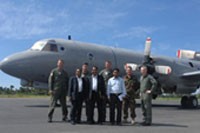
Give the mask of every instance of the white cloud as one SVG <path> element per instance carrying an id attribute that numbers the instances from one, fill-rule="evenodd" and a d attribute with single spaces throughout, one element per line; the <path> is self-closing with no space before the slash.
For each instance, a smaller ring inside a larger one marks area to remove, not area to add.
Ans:
<path id="1" fill-rule="evenodd" d="M 156 43 L 152 42 L 152 53 L 157 55 L 161 55 L 165 52 L 170 50 L 171 52 L 173 51 L 169 49 L 171 49 L 171 45 L 168 43 L 164 42 L 160 42 Z"/>
<path id="2" fill-rule="evenodd" d="M 81 33 L 82 32 L 93 32 L 91 33 L 97 32 L 103 30 L 103 31 L 107 30 L 112 29 L 117 25 L 118 25 L 120 20 L 122 20 L 122 18 L 127 16 L 127 12 L 123 10 L 122 12 L 119 7 L 120 6 L 121 6 L 118 2 L 114 1 L 106 1 L 108 2 L 102 1 L 81 1 L 77 2 L 75 7 L 70 7 L 72 8 L 71 15 L 72 18 L 70 19 L 74 22 L 73 24 L 71 23 L 74 31 Z M 79 15 L 75 14 L 76 10 L 81 11 Z"/>
<path id="3" fill-rule="evenodd" d="M 30 1 L 19 4 L 19 2 L 8 1 L 0 5 L 0 38 L 4 38 L 11 39 L 9 38 L 20 39 L 31 38 L 35 36 L 48 35 L 53 36 L 57 36 L 62 35 L 67 33 L 76 35 L 77 36 L 86 32 L 91 33 L 95 33 L 99 31 L 111 30 L 118 25 L 120 20 L 128 14 L 125 9 L 125 7 L 120 6 L 124 3 L 116 0 L 110 1 L 87 1 L 77 0 L 76 3 L 72 2 L 66 2 L 69 3 L 65 6 L 59 7 L 50 6 L 46 8 L 46 4 L 39 1 L 30 0 Z"/>
<path id="4" fill-rule="evenodd" d="M 57 32 L 55 29 L 54 24 L 58 22 L 58 20 L 62 19 L 64 18 L 66 22 L 68 20 L 68 16 L 65 10 L 56 12 L 52 12 L 47 10 L 41 9 L 43 8 L 38 5 L 39 4 L 34 2 L 24 3 L 19 5 L 18 3 L 17 5 L 13 2 L 4 2 L 6 3 L 0 5 L 0 38 L 5 38 L 9 39 L 10 38 L 21 39 L 33 37 L 33 36 L 47 34 L 53 31 L 53 32 Z M 57 13 L 60 12 L 62 13 Z"/>
<path id="5" fill-rule="evenodd" d="M 154 32 L 158 30 L 158 28 L 154 27 L 148 27 L 139 26 L 135 27 L 129 28 L 131 29 L 125 32 L 119 33 L 118 33 L 113 36 L 114 39 L 121 38 L 130 38 L 128 39 L 137 38 L 142 38 L 146 37 Z"/>

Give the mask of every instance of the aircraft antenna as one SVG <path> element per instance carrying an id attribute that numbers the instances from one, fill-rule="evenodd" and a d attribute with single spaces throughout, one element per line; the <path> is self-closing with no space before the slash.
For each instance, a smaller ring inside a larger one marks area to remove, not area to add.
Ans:
<path id="1" fill-rule="evenodd" d="M 68 40 L 71 40 L 71 35 L 68 35 Z"/>

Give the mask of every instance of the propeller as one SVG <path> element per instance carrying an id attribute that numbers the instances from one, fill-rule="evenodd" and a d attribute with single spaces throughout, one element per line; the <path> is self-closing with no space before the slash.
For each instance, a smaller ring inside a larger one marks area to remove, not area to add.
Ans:
<path id="1" fill-rule="evenodd" d="M 151 60 L 150 56 L 151 52 L 151 39 L 149 36 L 146 40 L 145 44 L 144 55 L 144 63 L 149 63 Z"/>
<path id="2" fill-rule="evenodd" d="M 146 40 L 145 44 L 144 55 L 144 59 L 142 64 L 128 63 L 126 63 L 125 68 L 129 66 L 132 67 L 132 70 L 135 71 L 139 69 L 142 65 L 146 65 L 148 68 L 149 73 L 152 74 L 155 72 L 161 74 L 167 75 L 171 73 L 172 71 L 171 67 L 169 66 L 159 65 L 155 65 L 155 61 L 153 59 L 150 55 L 151 55 L 151 42 L 152 42 L 150 37 L 149 36 Z"/>

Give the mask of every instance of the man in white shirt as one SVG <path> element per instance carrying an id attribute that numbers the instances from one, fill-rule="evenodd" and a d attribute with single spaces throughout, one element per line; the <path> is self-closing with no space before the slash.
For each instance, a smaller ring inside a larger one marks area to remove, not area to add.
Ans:
<path id="1" fill-rule="evenodd" d="M 126 95 L 126 91 L 124 83 L 124 80 L 120 77 L 119 76 L 119 69 L 117 68 L 116 67 L 113 71 L 113 77 L 108 80 L 107 91 L 107 95 L 110 102 L 110 121 L 113 126 L 115 123 L 115 107 L 117 107 L 117 125 L 121 125 L 122 106 L 122 101 L 123 99 Z"/>

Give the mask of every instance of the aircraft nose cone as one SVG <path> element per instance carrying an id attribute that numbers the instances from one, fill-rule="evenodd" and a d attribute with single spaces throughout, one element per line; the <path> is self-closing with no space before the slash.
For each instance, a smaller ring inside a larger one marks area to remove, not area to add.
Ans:
<path id="1" fill-rule="evenodd" d="M 35 63 L 32 63 L 39 58 L 38 54 L 29 51 L 25 51 L 23 52 L 17 53 L 9 56 L 2 60 L 4 61 L 0 62 L 0 69 L 5 73 L 18 78 L 23 79 L 29 79 L 31 75 L 32 77 L 33 71 L 33 67 Z M 36 60 L 33 60 L 34 59 Z"/>
<path id="2" fill-rule="evenodd" d="M 1 69 L 1 61 L 0 63 L 0 71 Z"/>
<path id="3" fill-rule="evenodd" d="M 1 67 L 2 63 L 0 61 L 0 69 L 1 71 Z"/>
<path id="4" fill-rule="evenodd" d="M 0 62 L 0 69 L 5 72 L 7 72 L 8 68 L 9 70 L 10 64 L 8 58 L 5 58 L 4 60 Z"/>

